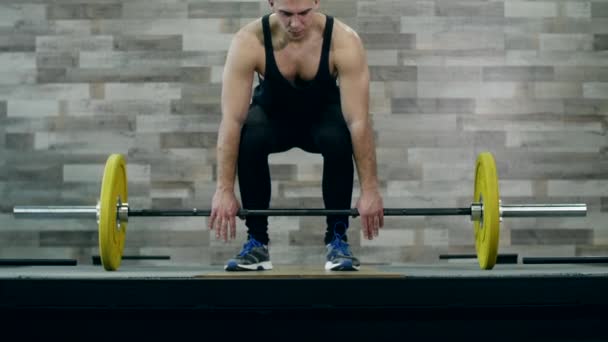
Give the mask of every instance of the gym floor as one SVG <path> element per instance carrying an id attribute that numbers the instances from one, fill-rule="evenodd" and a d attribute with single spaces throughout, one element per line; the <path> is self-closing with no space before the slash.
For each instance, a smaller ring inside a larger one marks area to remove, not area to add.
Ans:
<path id="1" fill-rule="evenodd" d="M 138 336 L 165 334 L 175 337 L 178 332 L 196 332 L 202 329 L 229 332 L 231 336 L 246 336 L 249 330 L 237 327 L 267 327 L 269 335 L 293 334 L 296 330 L 299 336 L 346 336 L 371 338 L 405 336 L 432 338 L 463 338 L 477 334 L 488 334 L 492 339 L 569 340 L 597 341 L 608 338 L 604 328 L 608 306 L 608 266 L 604 264 L 582 265 L 549 265 L 497 264 L 493 270 L 481 270 L 473 263 L 378 265 L 363 265 L 359 272 L 326 272 L 320 267 L 288 265 L 275 265 L 274 270 L 262 272 L 225 272 L 220 268 L 131 265 L 125 261 L 118 271 L 106 272 L 99 265 L 1 267 L 0 270 L 0 307 L 11 327 L 35 323 L 44 327 L 45 337 L 62 322 L 77 320 L 79 328 L 95 328 L 104 325 L 117 327 Z M 152 330 L 148 329 L 151 322 L 162 322 Z M 26 332 L 35 334 L 41 330 L 33 329 Z M 63 337 L 67 331 L 56 330 Z"/>

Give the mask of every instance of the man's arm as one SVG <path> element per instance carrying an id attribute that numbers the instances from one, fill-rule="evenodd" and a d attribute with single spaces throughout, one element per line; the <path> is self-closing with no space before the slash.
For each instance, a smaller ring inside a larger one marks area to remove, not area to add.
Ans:
<path id="1" fill-rule="evenodd" d="M 222 118 L 219 129 L 217 147 L 218 178 L 216 191 L 212 201 L 212 211 L 208 222 L 210 230 L 216 230 L 216 238 L 222 238 L 227 241 L 236 237 L 236 223 L 235 218 L 240 206 L 234 193 L 234 187 L 241 129 L 246 119 L 251 95 L 251 91 L 256 62 L 255 57 L 256 39 L 253 34 L 242 29 L 235 36 L 229 49 L 223 75 L 222 97 L 221 95 Z"/>
<path id="2" fill-rule="evenodd" d="M 355 160 L 360 183 L 361 191 L 378 191 L 376 164 L 376 157 L 373 130 L 369 113 L 369 72 L 364 48 L 358 36 L 352 31 L 341 32 L 343 38 L 336 52 L 336 66 L 338 70 L 342 110 L 351 135 Z"/>
<path id="3" fill-rule="evenodd" d="M 236 164 L 240 139 L 241 128 L 245 121 L 251 97 L 251 91 L 255 67 L 255 60 L 252 53 L 256 47 L 257 39 L 251 32 L 241 31 L 234 37 L 228 52 L 223 74 L 223 80 L 221 100 L 222 119 L 219 129 L 217 146 L 218 178 L 217 190 L 233 191 L 236 172 Z"/>
<path id="4" fill-rule="evenodd" d="M 360 183 L 361 193 L 356 205 L 361 218 L 363 234 L 366 238 L 372 240 L 374 236 L 378 236 L 380 227 L 384 225 L 384 214 L 383 201 L 380 194 L 377 176 L 377 169 L 374 137 L 371 119 L 369 115 L 369 72 L 364 47 L 358 35 L 347 27 L 340 34 L 336 44 L 335 61 L 339 77 L 342 111 L 351 135 L 354 156 Z"/>

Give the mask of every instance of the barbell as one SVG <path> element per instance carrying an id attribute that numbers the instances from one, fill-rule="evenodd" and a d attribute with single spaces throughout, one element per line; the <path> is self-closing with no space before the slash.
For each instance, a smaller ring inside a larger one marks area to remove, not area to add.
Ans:
<path id="1" fill-rule="evenodd" d="M 120 154 L 112 154 L 107 159 L 102 177 L 100 198 L 96 206 L 14 206 L 13 213 L 16 218 L 96 218 L 98 225 L 98 239 L 101 261 L 105 270 L 110 271 L 117 270 L 121 263 L 129 218 L 135 217 L 182 216 L 210 216 L 212 210 L 184 209 L 134 209 L 129 206 L 128 201 L 127 170 L 124 156 Z M 476 163 L 473 197 L 473 202 L 469 207 L 455 208 L 384 208 L 384 216 L 470 216 L 473 225 L 478 263 L 481 269 L 492 269 L 495 265 L 498 253 L 500 220 L 504 217 L 575 217 L 586 216 L 587 210 L 586 204 L 530 204 L 504 205 L 499 197 L 498 177 L 494 157 L 490 152 L 483 152 L 478 155 Z M 240 209 L 237 215 L 242 218 L 249 216 L 319 216 L 338 215 L 359 216 L 356 208 L 340 210 L 328 209 L 278 209 L 254 210 Z"/>

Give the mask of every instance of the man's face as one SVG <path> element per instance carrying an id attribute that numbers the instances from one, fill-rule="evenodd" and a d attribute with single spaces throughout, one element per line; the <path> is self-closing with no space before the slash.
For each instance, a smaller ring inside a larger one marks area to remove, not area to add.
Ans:
<path id="1" fill-rule="evenodd" d="M 280 23 L 290 39 L 298 40 L 304 37 L 312 25 L 315 11 L 319 8 L 319 0 L 269 0 L 269 3 L 274 13 L 276 13 Z"/>

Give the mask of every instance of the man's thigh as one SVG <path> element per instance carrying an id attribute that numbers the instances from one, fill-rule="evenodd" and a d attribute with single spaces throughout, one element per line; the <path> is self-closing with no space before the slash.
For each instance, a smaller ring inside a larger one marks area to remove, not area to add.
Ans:
<path id="1" fill-rule="evenodd" d="M 287 121 L 278 119 L 270 115 L 259 105 L 252 105 L 249 109 L 245 123 L 243 126 L 241 135 L 242 143 L 250 143 L 253 138 L 257 146 L 263 145 L 268 153 L 274 153 L 286 151 L 292 148 L 298 144 L 297 131 L 300 127 L 291 124 Z"/>
<path id="2" fill-rule="evenodd" d="M 307 132 L 301 136 L 298 147 L 308 152 L 315 153 L 321 153 L 324 148 L 330 148 L 333 142 L 339 143 L 343 141 L 350 145 L 350 134 L 341 109 L 340 105 L 331 105 L 319 113 L 319 114 L 307 127 Z"/>

